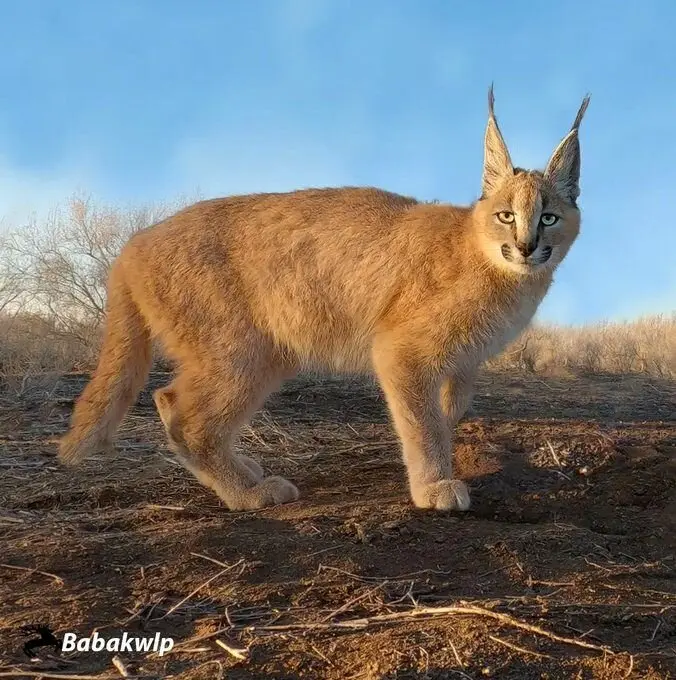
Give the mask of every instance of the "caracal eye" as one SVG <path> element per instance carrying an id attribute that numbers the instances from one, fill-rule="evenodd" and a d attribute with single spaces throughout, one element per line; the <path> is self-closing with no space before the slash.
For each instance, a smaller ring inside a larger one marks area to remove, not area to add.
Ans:
<path id="1" fill-rule="evenodd" d="M 502 211 L 497 213 L 497 218 L 498 216 L 499 221 L 505 224 L 509 224 L 513 223 L 515 218 L 513 212 L 509 211 Z"/>
<path id="2" fill-rule="evenodd" d="M 551 226 L 557 222 L 559 218 L 556 215 L 548 213 L 543 213 L 541 216 L 541 223 L 545 226 Z"/>

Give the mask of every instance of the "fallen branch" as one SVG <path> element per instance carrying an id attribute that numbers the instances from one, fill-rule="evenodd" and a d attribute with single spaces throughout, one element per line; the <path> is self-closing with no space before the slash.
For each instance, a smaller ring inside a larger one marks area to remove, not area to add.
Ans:
<path id="1" fill-rule="evenodd" d="M 42 670 L 38 671 L 24 670 L 18 670 L 16 671 L 0 671 L 0 677 L 12 677 L 25 678 L 30 677 L 69 680 L 114 680 L 114 676 L 108 675 L 99 675 L 57 674 Z M 134 676 L 135 678 L 146 677 L 153 677 L 151 676 Z"/>
<path id="2" fill-rule="evenodd" d="M 2 563 L 0 567 L 8 569 L 28 572 L 32 574 L 39 574 L 51 578 L 59 583 L 63 585 L 65 581 L 60 577 L 52 573 L 47 572 L 32 568 L 19 566 Z"/>
<path id="3" fill-rule="evenodd" d="M 606 646 L 592 644 L 578 639 L 562 636 L 537 626 L 519 620 L 509 615 L 472 605 L 454 606 L 443 607 L 423 607 L 403 612 L 399 612 L 333 622 L 282 624 L 243 626 L 236 627 L 233 629 L 251 632 L 280 632 L 346 629 L 361 630 L 376 625 L 419 618 L 429 618 L 458 615 L 476 616 L 490 618 L 506 625 L 538 635 L 560 643 L 609 654 L 616 654 L 613 650 Z"/>
<path id="4" fill-rule="evenodd" d="M 152 504 L 147 504 L 145 507 L 146 509 L 155 510 L 183 511 L 185 508 L 181 506 L 164 505 Z"/>

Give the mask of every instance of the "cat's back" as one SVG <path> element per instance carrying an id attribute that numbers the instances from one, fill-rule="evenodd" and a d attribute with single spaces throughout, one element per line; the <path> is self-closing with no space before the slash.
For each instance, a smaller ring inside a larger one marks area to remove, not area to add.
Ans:
<path id="1" fill-rule="evenodd" d="M 330 187 L 301 189 L 287 192 L 246 194 L 203 200 L 186 207 L 146 231 L 150 235 L 174 236 L 184 237 L 189 234 L 194 237 L 209 233 L 237 235 L 244 235 L 250 230 L 260 234 L 262 228 L 269 233 L 288 229 L 329 227 L 335 229 L 342 225 L 348 227 L 356 222 L 362 225 L 387 225 L 418 202 L 413 198 L 373 187 Z"/>
<path id="2" fill-rule="evenodd" d="M 350 240 L 357 234 L 378 233 L 387 232 L 401 215 L 417 204 L 415 199 L 372 187 L 341 187 L 304 189 L 286 193 L 262 194 L 229 198 L 214 206 L 218 221 L 229 225 L 231 239 L 243 240 L 245 247 L 257 246 L 264 247 L 269 244 L 280 245 L 298 240 L 321 239 L 338 246 L 342 238 Z"/>

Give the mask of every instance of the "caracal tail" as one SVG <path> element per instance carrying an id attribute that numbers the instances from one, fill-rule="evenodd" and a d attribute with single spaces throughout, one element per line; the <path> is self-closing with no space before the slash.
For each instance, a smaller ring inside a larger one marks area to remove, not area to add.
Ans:
<path id="1" fill-rule="evenodd" d="M 60 441 L 58 458 L 61 462 L 71 465 L 77 464 L 90 455 L 112 449 L 114 433 L 130 407 L 134 403 L 148 376 L 152 359 L 152 352 L 149 332 L 137 306 L 132 298 L 130 290 L 124 279 L 124 274 L 119 260 L 113 267 L 109 276 L 107 310 L 103 343 L 97 367 L 90 381 L 76 403 L 72 417 L 70 430 Z"/>

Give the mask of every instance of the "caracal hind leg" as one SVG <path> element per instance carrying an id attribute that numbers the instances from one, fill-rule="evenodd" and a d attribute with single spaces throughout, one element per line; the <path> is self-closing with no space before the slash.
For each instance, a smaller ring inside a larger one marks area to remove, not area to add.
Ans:
<path id="1" fill-rule="evenodd" d="M 443 415 L 443 421 L 447 431 L 447 454 L 452 461 L 455 436 L 458 423 L 466 413 L 472 401 L 474 393 L 474 386 L 477 370 L 467 370 L 463 372 L 457 372 L 445 378 L 442 382 L 439 396 Z"/>
<path id="2" fill-rule="evenodd" d="M 474 387 L 478 371 L 474 369 L 461 373 L 459 372 L 449 376 L 443 380 L 440 392 L 442 410 L 450 427 L 454 429 L 466 413 L 472 402 L 474 394 Z"/>
<path id="3" fill-rule="evenodd" d="M 170 447 L 188 470 L 204 485 L 212 489 L 231 510 L 251 510 L 296 500 L 300 496 L 295 486 L 280 476 L 265 477 L 261 466 L 249 457 L 235 454 L 232 447 L 238 430 L 262 404 L 265 398 L 282 380 L 261 368 L 262 374 L 242 374 L 241 367 L 237 375 L 210 370 L 201 375 L 182 373 L 170 386 L 157 390 L 154 394 L 155 403 L 166 430 Z"/>
<path id="4" fill-rule="evenodd" d="M 374 347 L 373 357 L 374 367 L 385 396 L 395 429 L 401 441 L 403 456 L 407 471 L 411 496 L 416 507 L 443 510 L 468 510 L 470 505 L 469 490 L 463 481 L 452 478 L 449 428 L 439 400 L 441 377 L 416 357 L 415 353 L 393 339 L 382 337 Z"/>

